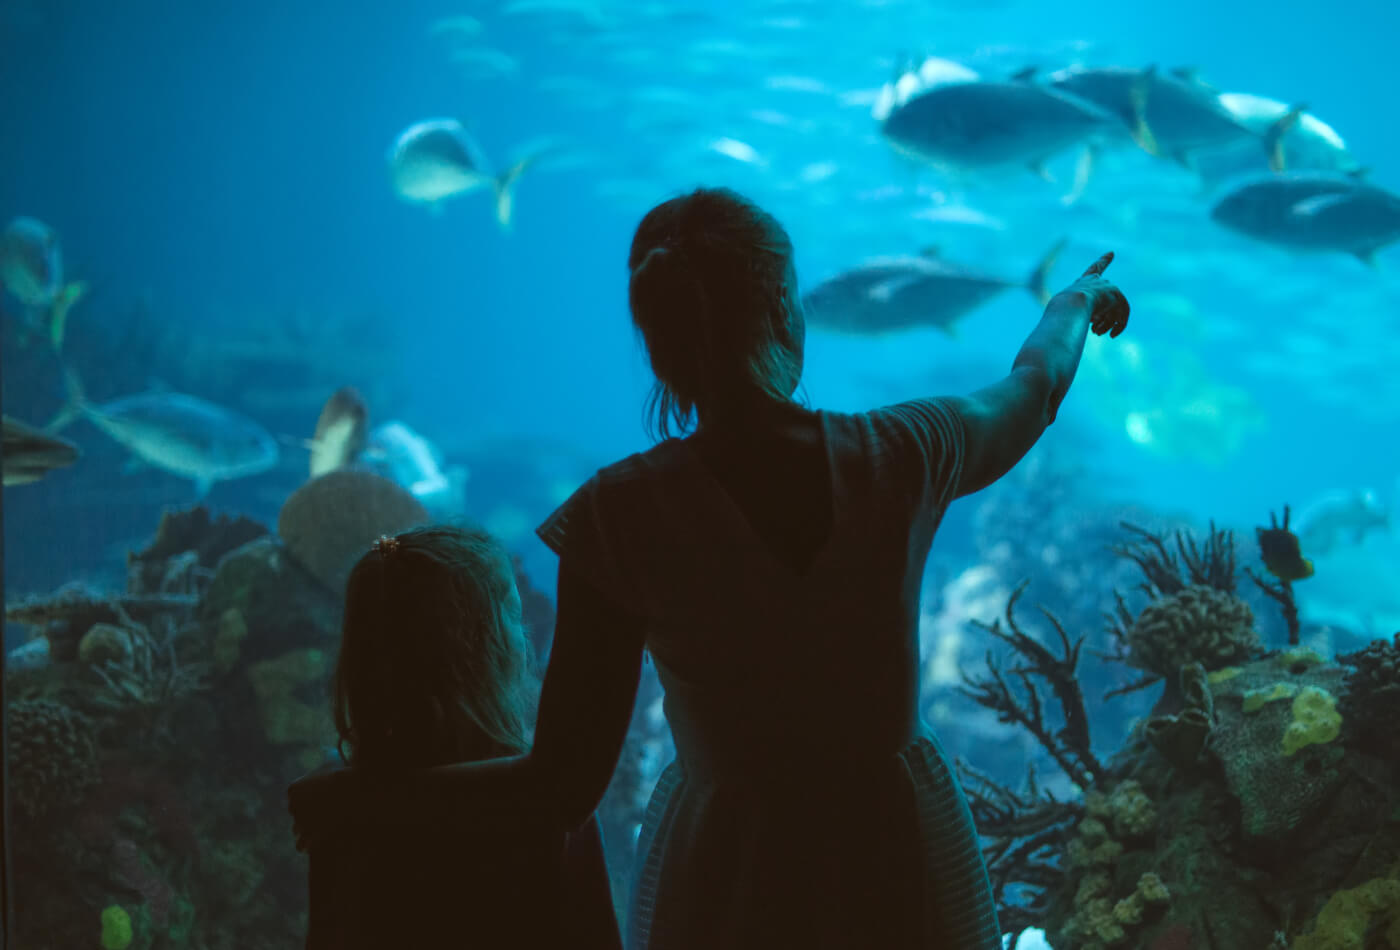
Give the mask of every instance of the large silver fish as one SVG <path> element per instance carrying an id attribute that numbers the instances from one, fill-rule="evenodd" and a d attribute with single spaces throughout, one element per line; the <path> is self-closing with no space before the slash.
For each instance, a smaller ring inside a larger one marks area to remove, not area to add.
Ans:
<path id="1" fill-rule="evenodd" d="M 49 471 L 71 465 L 82 456 L 79 448 L 74 444 L 9 416 L 3 416 L 3 485 L 7 487 L 39 481 Z"/>
<path id="2" fill-rule="evenodd" d="M 389 150 L 388 161 L 393 189 L 403 200 L 426 205 L 436 212 L 445 200 L 484 189 L 491 189 L 495 196 L 496 218 L 502 228 L 509 227 L 512 217 L 514 188 L 520 175 L 533 161 L 533 157 L 525 157 L 498 176 L 492 172 L 483 152 L 460 121 L 449 118 L 438 118 L 417 122 L 400 133 Z"/>
<path id="3" fill-rule="evenodd" d="M 1299 111 L 1295 121 L 1283 134 L 1272 139 L 1273 153 L 1264 155 L 1254 142 L 1236 141 L 1215 149 L 1205 149 L 1193 156 L 1193 164 L 1204 179 L 1217 182 L 1239 175 L 1261 173 L 1267 168 L 1277 171 L 1324 171 L 1363 177 L 1365 169 L 1349 151 L 1342 137 L 1328 124 L 1307 111 Z M 1243 93 L 1220 93 L 1216 99 L 1238 122 L 1262 136 L 1269 136 L 1279 122 L 1303 107 L 1256 95 Z"/>
<path id="4" fill-rule="evenodd" d="M 1211 211 L 1211 219 L 1224 227 L 1261 241 L 1296 250 L 1351 253 L 1370 265 L 1377 249 L 1400 239 L 1400 197 L 1350 176 L 1311 172 L 1276 175 L 1245 183 L 1224 195 Z"/>
<path id="5" fill-rule="evenodd" d="M 310 450 L 309 475 L 313 478 L 355 463 L 365 451 L 368 443 L 368 408 L 357 390 L 347 386 L 336 391 L 326 402 L 319 417 L 313 436 L 307 446 Z"/>
<path id="6" fill-rule="evenodd" d="M 69 370 L 65 377 L 69 392 L 69 405 L 47 429 L 52 434 L 78 418 L 85 418 L 141 460 L 151 465 L 194 481 L 198 498 L 204 497 L 214 482 L 239 478 L 266 471 L 277 463 L 279 455 L 276 439 L 254 421 L 236 412 L 189 395 L 165 391 L 148 392 L 95 405 L 86 400 L 76 374 Z"/>
<path id="7" fill-rule="evenodd" d="M 1360 544 L 1369 533 L 1387 531 L 1390 526 L 1390 512 L 1370 490 L 1337 491 L 1324 496 L 1303 510 L 1295 520 L 1294 531 L 1300 540 L 1303 552 L 1318 556 L 1326 555 L 1342 544 Z"/>
<path id="8" fill-rule="evenodd" d="M 932 80 L 915 72 L 905 73 L 881 94 L 874 111 L 883 135 L 897 151 L 919 161 L 965 169 L 978 169 L 1022 165 L 1043 175 L 1043 163 L 1061 151 L 1085 143 L 1116 125 L 1115 118 L 1092 103 L 1030 80 L 1028 74 L 1001 81 L 967 78 L 965 73 L 945 68 L 935 72 Z"/>
<path id="9" fill-rule="evenodd" d="M 804 311 L 810 326 L 845 332 L 873 335 L 919 327 L 937 327 L 952 336 L 958 319 L 1009 289 L 1027 289 L 1042 305 L 1048 298 L 1048 275 L 1065 242 L 1056 243 L 1026 279 L 1020 282 L 982 273 L 938 258 L 928 251 L 922 256 L 878 258 L 820 283 L 802 299 Z"/>
<path id="10" fill-rule="evenodd" d="M 1166 74 L 1151 66 L 1144 69 L 1123 67 L 1069 68 L 1046 77 L 1052 87 L 1093 103 L 1116 118 L 1137 144 L 1154 156 L 1171 158 L 1190 168 L 1194 151 L 1244 140 L 1255 141 L 1272 163 L 1282 161 L 1277 157 L 1279 140 L 1295 122 L 1301 110 L 1289 109 L 1259 132 L 1239 120 L 1218 101 L 1216 92 L 1185 69 Z"/>

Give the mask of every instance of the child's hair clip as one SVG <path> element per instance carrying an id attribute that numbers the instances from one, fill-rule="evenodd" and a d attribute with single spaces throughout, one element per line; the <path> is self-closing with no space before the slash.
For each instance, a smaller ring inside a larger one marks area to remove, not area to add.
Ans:
<path id="1" fill-rule="evenodd" d="M 383 557 L 388 557 L 399 550 L 400 545 L 399 538 L 387 535 L 381 535 L 379 539 L 374 543 L 374 549 Z"/>

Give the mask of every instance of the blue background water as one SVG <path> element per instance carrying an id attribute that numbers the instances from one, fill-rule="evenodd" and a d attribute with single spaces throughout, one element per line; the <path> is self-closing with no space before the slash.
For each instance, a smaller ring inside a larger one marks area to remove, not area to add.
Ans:
<path id="1" fill-rule="evenodd" d="M 939 243 L 948 257 L 1019 275 L 1059 233 L 1074 239 L 1053 277 L 1063 285 L 1111 242 L 1119 257 L 1110 274 L 1137 304 L 1129 334 L 1154 374 L 1180 375 L 1168 353 L 1193 352 L 1212 381 L 1242 388 L 1267 419 L 1213 463 L 1144 451 L 1098 411 L 1119 395 L 1086 370 L 1048 442 L 1091 464 L 1098 492 L 1245 526 L 1272 507 L 1363 484 L 1394 495 L 1400 392 L 1393 380 L 1400 292 L 1391 251 L 1375 273 L 1346 257 L 1296 258 L 1214 230 L 1180 170 L 1127 155 L 1114 182 L 1073 212 L 1058 206 L 1053 189 L 1027 175 L 960 192 L 967 206 L 992 209 L 1007 228 L 971 235 L 909 221 L 918 200 L 868 201 L 871 186 L 944 185 L 893 160 L 863 106 L 841 106 L 839 93 L 877 87 L 890 76 L 879 64 L 903 49 L 969 60 L 989 74 L 1031 62 L 1054 69 L 1078 41 L 1084 63 L 1196 64 L 1215 85 L 1305 103 L 1340 131 L 1379 184 L 1400 188 L 1400 130 L 1388 119 L 1400 69 L 1393 56 L 1400 11 L 1380 1 L 1337 6 L 1193 1 L 1134 5 L 1001 3 L 975 5 L 709 4 L 710 16 L 643 17 L 644 4 L 603 5 L 613 24 L 601 29 L 569 28 L 570 17 L 505 16 L 482 4 L 363 4 L 11 3 L 0 20 L 1 141 L 0 216 L 36 215 L 62 234 L 70 273 L 90 280 L 96 292 L 73 313 L 70 347 L 80 353 L 94 324 L 119 323 L 134 300 L 148 300 L 156 319 L 192 340 L 211 333 L 256 340 L 297 306 L 329 322 L 369 311 L 394 342 L 374 372 L 394 394 L 375 416 L 404 418 L 445 447 L 504 437 L 598 463 L 645 445 L 640 404 L 650 380 L 626 315 L 624 259 L 631 230 L 650 201 L 607 198 L 594 189 L 604 179 L 643 178 L 656 199 L 700 183 L 733 183 L 779 214 L 792 233 L 808 285 L 865 256 Z M 812 334 L 806 391 L 815 404 L 844 409 L 973 385 L 1004 370 L 1038 311 L 1014 291 L 968 318 L 956 342 L 932 330 L 878 342 Z M 110 546 L 147 531 L 159 506 L 189 501 L 185 482 L 161 480 L 156 498 L 111 473 L 119 458 L 92 448 L 97 460 L 6 496 L 11 590 L 41 589 L 110 561 Z M 593 163 L 530 173 L 520 185 L 514 232 L 501 235 L 481 194 L 451 202 L 440 217 L 397 200 L 386 181 L 385 150 L 403 126 L 433 114 L 463 117 L 501 168 L 516 147 L 545 135 L 566 138 L 594 157 Z M 487 24 L 479 42 L 511 53 L 521 66 L 512 78 L 465 79 L 430 24 L 466 12 Z M 670 159 L 667 134 L 630 132 L 631 100 L 649 84 L 689 89 L 711 107 L 679 115 Z M 700 73 L 666 51 L 717 38 L 755 44 L 716 72 Z M 1178 214 L 1143 213 L 1132 229 L 1109 224 L 1101 209 L 1129 191 L 1167 194 Z M 746 113 L 768 107 L 798 118 L 840 117 L 830 128 L 765 140 Z M 771 159 L 765 172 L 695 148 L 693 143 L 725 136 L 751 142 Z M 539 79 L 557 74 L 593 78 L 610 98 L 589 105 L 540 89 Z M 216 508 L 275 511 L 253 481 L 216 486 Z M 796 74 L 822 80 L 828 96 L 766 88 L 765 77 Z M 1167 294 L 1195 307 L 1195 323 L 1171 322 L 1151 305 Z M 823 160 L 837 163 L 831 187 L 802 185 L 797 169 Z M 23 392 L 17 401 L 52 410 L 61 393 L 56 373 L 49 393 Z M 802 20 L 802 30 L 758 26 L 765 17 Z M 476 481 L 468 504 L 488 503 L 489 485 Z M 311 354 L 333 374 L 340 352 Z M 1228 322 L 1233 334 L 1216 337 L 1201 329 Z M 39 358 L 11 348 L 6 365 Z M 171 370 L 128 366 L 136 378 Z M 97 499 L 73 517 L 75 496 Z M 1266 357 L 1285 371 L 1256 372 Z"/>

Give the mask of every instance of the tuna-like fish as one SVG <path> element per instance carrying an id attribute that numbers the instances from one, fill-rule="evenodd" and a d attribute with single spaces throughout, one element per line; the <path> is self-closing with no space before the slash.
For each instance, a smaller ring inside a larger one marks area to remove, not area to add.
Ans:
<path id="1" fill-rule="evenodd" d="M 881 92 L 873 113 L 885 138 L 897 151 L 921 162 L 970 169 L 1023 165 L 1043 175 L 1042 164 L 1054 155 L 1114 127 L 1114 117 L 1088 101 L 1031 81 L 1026 74 L 1000 81 L 972 78 L 942 60 L 939 68 L 907 71 Z"/>
<path id="2" fill-rule="evenodd" d="M 335 392 L 326 402 L 319 417 L 313 437 L 307 445 L 310 450 L 309 474 L 311 478 L 354 464 L 366 449 L 368 441 L 368 408 L 357 390 L 352 387 L 343 387 Z"/>
<path id="3" fill-rule="evenodd" d="M 494 191 L 497 221 L 502 228 L 509 227 L 512 215 L 514 189 L 519 177 L 533 161 L 533 157 L 523 158 L 498 176 L 492 172 L 483 152 L 460 121 L 449 117 L 417 122 L 401 132 L 389 150 L 388 161 L 392 183 L 396 193 L 406 201 L 428 205 L 434 212 L 440 212 L 444 200 L 488 188 Z"/>
<path id="4" fill-rule="evenodd" d="M 1289 123 L 1282 135 L 1271 138 L 1276 151 L 1267 157 L 1270 168 L 1275 171 L 1326 171 L 1362 177 L 1365 170 L 1350 152 L 1341 136 L 1328 124 L 1307 111 L 1305 107 L 1246 93 L 1221 93 L 1216 97 L 1220 104 L 1242 124 L 1262 136 L 1269 137 L 1277 125 L 1296 113 L 1296 121 Z M 1259 170 L 1257 161 L 1253 166 L 1241 166 L 1237 172 Z M 1249 157 L 1256 157 L 1252 149 Z"/>
<path id="5" fill-rule="evenodd" d="M 1048 275 L 1065 242 L 1056 243 L 1024 281 L 1019 282 L 989 275 L 938 258 L 930 251 L 921 256 L 878 258 L 820 283 L 802 299 L 808 322 L 814 327 L 852 333 L 877 334 L 919 327 L 936 327 L 953 336 L 958 319 L 1010 288 L 1024 288 L 1043 304 L 1048 298 Z"/>
<path id="6" fill-rule="evenodd" d="M 1303 550 L 1315 556 L 1326 555 L 1344 543 L 1360 544 L 1369 532 L 1389 530 L 1390 513 L 1370 490 L 1337 492 L 1324 496 L 1302 511 L 1296 519 L 1294 530 L 1301 542 Z"/>
<path id="7" fill-rule="evenodd" d="M 1352 253 L 1370 265 L 1376 250 L 1400 238 L 1400 196 L 1347 176 L 1302 172 L 1278 175 L 1246 183 L 1224 195 L 1211 211 L 1211 218 L 1222 226 L 1261 241 L 1296 250 Z"/>
<path id="8" fill-rule="evenodd" d="M 63 280 L 63 257 L 57 233 L 46 224 L 34 218 L 18 217 L 8 223 L 0 235 L 0 283 L 23 308 L 26 331 L 33 331 L 46 326 L 55 349 L 61 347 L 69 310 L 87 290 L 83 282 L 65 284 Z"/>
<path id="9" fill-rule="evenodd" d="M 1268 157 L 1277 154 L 1278 141 L 1297 119 L 1301 110 L 1288 110 L 1259 133 L 1241 121 L 1220 103 L 1214 90 L 1184 71 L 1164 75 L 1153 66 L 1142 69 L 1123 67 L 1071 68 L 1048 75 L 1047 79 L 1052 87 L 1091 102 L 1116 117 L 1138 145 L 1154 156 L 1171 158 L 1188 167 L 1192 167 L 1192 153 L 1199 149 L 1222 146 L 1242 139 L 1256 141 Z"/>
<path id="10" fill-rule="evenodd" d="M 236 479 L 266 471 L 275 465 L 279 457 L 277 441 L 256 422 L 231 410 L 188 395 L 165 391 L 154 391 L 122 398 L 98 406 L 87 401 L 75 372 L 68 370 L 65 375 L 70 405 L 47 427 L 51 435 L 80 417 L 89 421 L 145 463 L 193 480 L 198 497 L 203 498 L 215 481 Z"/>
<path id="11" fill-rule="evenodd" d="M 3 416 L 3 483 L 5 487 L 38 481 L 49 471 L 71 465 L 82 456 L 79 448 L 73 443 L 43 431 L 10 416 Z"/>

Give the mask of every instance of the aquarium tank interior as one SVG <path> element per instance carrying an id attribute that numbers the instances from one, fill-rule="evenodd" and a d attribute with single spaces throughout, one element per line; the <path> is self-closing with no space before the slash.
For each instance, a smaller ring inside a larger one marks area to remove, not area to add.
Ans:
<path id="1" fill-rule="evenodd" d="M 307 860 L 293 838 L 286 786 L 339 759 L 330 692 L 349 568 L 378 538 L 437 521 L 480 525 L 510 552 L 535 676 L 543 674 L 554 628 L 558 561 L 535 528 L 601 467 L 653 445 L 644 412 L 654 376 L 629 314 L 627 253 L 637 223 L 654 204 L 701 186 L 732 188 L 773 214 L 790 234 L 807 337 L 799 401 L 838 413 L 976 390 L 1003 377 L 1048 300 L 1106 252 L 1132 314 L 1121 336 L 1089 334 L 1074 383 L 1052 426 L 1009 475 L 950 506 L 931 548 L 918 622 L 919 714 L 957 763 L 981 840 L 1005 946 L 1062 950 L 1400 950 L 1400 291 L 1399 5 L 1187 0 L 1120 5 L 1020 0 L 409 0 L 399 3 L 0 0 L 0 299 L 3 394 L 5 946 L 14 950 L 245 950 L 302 946 L 307 928 Z M 618 918 L 625 918 L 647 799 L 674 750 L 655 667 L 648 663 L 617 770 L 598 809 Z"/>

